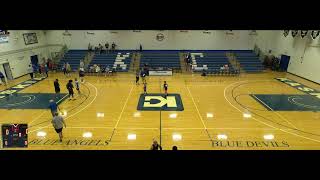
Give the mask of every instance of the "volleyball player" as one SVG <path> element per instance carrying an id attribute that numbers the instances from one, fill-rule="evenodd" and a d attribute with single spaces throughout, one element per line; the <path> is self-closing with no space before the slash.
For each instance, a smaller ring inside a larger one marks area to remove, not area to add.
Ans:
<path id="1" fill-rule="evenodd" d="M 71 97 L 74 98 L 74 93 L 73 89 L 74 87 L 72 83 L 72 79 L 71 81 L 70 79 L 66 86 L 68 90 L 69 94 L 69 100 L 71 100 Z"/>
<path id="2" fill-rule="evenodd" d="M 164 83 L 163 87 L 165 92 L 165 96 L 169 95 L 168 94 L 167 92 L 168 88 L 168 85 L 166 81 L 164 81 Z"/>

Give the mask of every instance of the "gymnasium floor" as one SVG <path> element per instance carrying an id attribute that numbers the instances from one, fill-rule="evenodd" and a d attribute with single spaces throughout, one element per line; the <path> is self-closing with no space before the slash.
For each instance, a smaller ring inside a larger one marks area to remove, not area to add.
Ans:
<path id="1" fill-rule="evenodd" d="M 266 94 L 270 95 L 277 94 L 283 95 L 290 94 L 304 95 L 306 94 L 275 79 L 281 77 L 288 78 L 309 87 L 320 90 L 320 85 L 311 82 L 287 73 L 269 72 L 255 74 L 242 74 L 237 77 L 222 77 L 212 76 L 203 77 L 198 74 L 175 74 L 170 77 L 147 77 L 148 93 L 163 93 L 162 85 L 165 79 L 169 86 L 169 93 L 180 94 L 183 106 L 183 111 L 138 111 L 137 106 L 143 89 L 143 85 L 134 85 L 135 75 L 128 73 L 119 73 L 115 76 L 106 77 L 86 76 L 86 83 L 81 84 L 81 95 L 76 94 L 76 100 L 63 100 L 59 107 L 68 113 L 65 119 L 68 127 L 64 129 L 64 139 L 62 143 L 58 143 L 58 137 L 51 124 L 51 112 L 47 109 L 0 109 L 0 124 L 11 123 L 29 123 L 29 145 L 27 149 L 34 150 L 69 150 L 73 149 L 82 150 L 145 150 L 150 148 L 153 139 L 159 140 L 164 150 L 169 150 L 175 145 L 181 150 L 242 150 L 249 149 L 254 150 L 315 149 L 320 149 L 320 111 L 309 110 L 301 111 L 274 111 L 267 108 L 249 94 Z M 26 88 L 18 93 L 54 93 L 53 82 L 58 77 L 63 94 L 67 92 L 65 85 L 68 79 L 62 73 L 51 73 L 48 78 Z M 30 76 L 25 76 L 11 82 L 10 86 L 28 80 Z M 4 85 L 0 87 L 0 91 L 5 89 Z M 246 118 L 243 113 L 252 116 Z M 73 74 L 72 80 L 78 74 Z M 82 137 L 91 134 L 91 137 Z M 316 104 L 314 108 L 320 108 Z M 41 137 L 36 135 L 46 135 Z"/>

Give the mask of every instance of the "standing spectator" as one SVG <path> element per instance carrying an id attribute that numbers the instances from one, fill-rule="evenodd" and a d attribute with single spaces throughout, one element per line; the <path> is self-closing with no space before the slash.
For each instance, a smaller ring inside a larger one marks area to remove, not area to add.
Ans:
<path id="1" fill-rule="evenodd" d="M 158 143 L 156 140 L 154 140 L 152 145 L 150 149 L 151 150 L 162 150 L 162 148 Z"/>
<path id="2" fill-rule="evenodd" d="M 105 45 L 106 51 L 107 54 L 109 51 L 109 43 L 107 41 Z"/>
<path id="3" fill-rule="evenodd" d="M 69 78 L 70 74 L 70 73 L 72 69 L 71 68 L 70 64 L 67 62 L 66 65 L 66 73 Z"/>
<path id="4" fill-rule="evenodd" d="M 68 90 L 69 94 L 69 99 L 70 101 L 73 97 L 74 99 L 74 93 L 73 89 L 74 87 L 72 83 L 72 79 L 71 81 L 70 79 L 66 86 Z"/>
<path id="5" fill-rule="evenodd" d="M 30 75 L 31 79 L 33 79 L 33 69 L 32 64 L 29 64 L 28 71 L 28 72 Z"/>
<path id="6" fill-rule="evenodd" d="M 0 77 L 1 81 L 0 84 L 4 83 L 5 86 L 6 84 L 6 82 L 4 74 L 0 71 Z"/>
<path id="7" fill-rule="evenodd" d="M 88 51 L 91 52 L 92 51 L 92 47 L 90 43 L 88 45 Z"/>
<path id="8" fill-rule="evenodd" d="M 102 54 L 103 50 L 103 46 L 99 43 L 99 53 Z"/>
<path id="9" fill-rule="evenodd" d="M 48 76 L 48 72 L 49 70 L 47 64 L 45 64 L 44 67 L 46 75 L 47 78 Z"/>
<path id="10" fill-rule="evenodd" d="M 54 82 L 55 93 L 60 93 L 60 85 L 58 81 L 58 80 L 57 78 Z"/>
<path id="11" fill-rule="evenodd" d="M 43 74 L 41 64 L 38 64 L 39 74 L 41 76 L 42 76 L 42 72 Z"/>
<path id="12" fill-rule="evenodd" d="M 54 115 L 53 120 L 51 122 L 55 130 L 59 135 L 59 141 L 62 142 L 63 136 L 62 132 L 63 128 L 63 125 L 66 129 L 66 124 L 62 116 L 61 116 L 56 112 Z"/>
<path id="13" fill-rule="evenodd" d="M 60 110 L 56 102 L 52 99 L 49 101 L 49 107 L 51 111 L 52 116 L 54 117 L 55 113 L 57 113 L 59 109 L 60 112 Z"/>
<path id="14" fill-rule="evenodd" d="M 106 78 L 107 74 L 109 75 L 110 74 L 110 70 L 109 66 L 106 66 L 105 71 L 105 76 Z"/>
<path id="15" fill-rule="evenodd" d="M 114 53 L 115 49 L 116 46 L 114 42 L 112 44 L 112 50 Z"/>
<path id="16" fill-rule="evenodd" d="M 137 71 L 136 74 L 136 85 L 139 85 L 139 71 Z"/>
<path id="17" fill-rule="evenodd" d="M 142 45 L 140 43 L 140 52 L 142 52 Z"/>
<path id="18" fill-rule="evenodd" d="M 79 70 L 79 75 L 81 83 L 84 83 L 84 80 L 85 72 L 83 67 L 82 66 Z"/>
<path id="19" fill-rule="evenodd" d="M 50 64 L 51 60 L 49 59 L 47 59 L 47 61 L 46 65 L 49 70 L 50 68 Z"/>
<path id="20" fill-rule="evenodd" d="M 65 76 L 67 73 L 67 66 L 65 62 L 64 63 L 62 69 L 64 73 Z"/>

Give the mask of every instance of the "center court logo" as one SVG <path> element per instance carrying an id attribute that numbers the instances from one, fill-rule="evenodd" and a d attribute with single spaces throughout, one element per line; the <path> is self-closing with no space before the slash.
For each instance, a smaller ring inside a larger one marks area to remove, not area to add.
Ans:
<path id="1" fill-rule="evenodd" d="M 168 94 L 167 98 L 164 94 L 146 94 L 148 95 L 141 94 L 139 100 L 137 110 L 148 111 L 183 111 L 184 109 L 183 107 L 182 100 L 179 94 Z"/>

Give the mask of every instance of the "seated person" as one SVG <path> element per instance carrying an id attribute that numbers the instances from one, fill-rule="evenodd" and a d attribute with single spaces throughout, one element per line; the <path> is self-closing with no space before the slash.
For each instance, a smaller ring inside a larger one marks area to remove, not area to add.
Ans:
<path id="1" fill-rule="evenodd" d="M 89 68 L 89 72 L 94 72 L 94 66 L 90 66 Z"/>
<path id="2" fill-rule="evenodd" d="M 224 70 L 225 72 L 229 72 L 229 67 L 227 63 L 225 66 L 224 64 Z"/>
<path id="3" fill-rule="evenodd" d="M 96 73 L 99 73 L 101 69 L 100 68 L 97 64 L 95 70 Z"/>
<path id="4" fill-rule="evenodd" d="M 225 68 L 226 67 L 222 66 L 220 68 L 220 72 L 224 72 Z"/>

